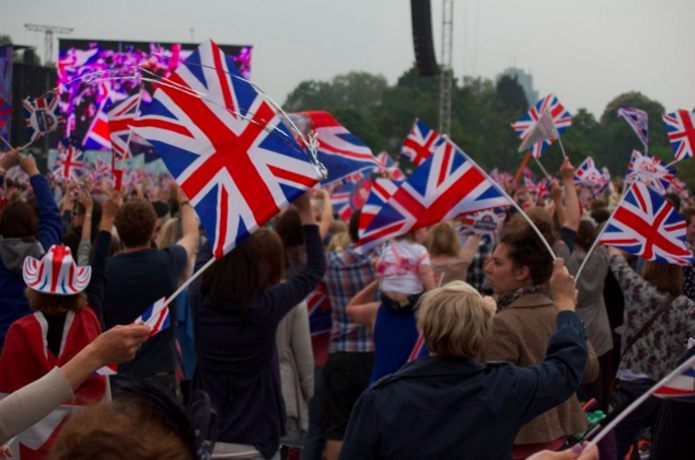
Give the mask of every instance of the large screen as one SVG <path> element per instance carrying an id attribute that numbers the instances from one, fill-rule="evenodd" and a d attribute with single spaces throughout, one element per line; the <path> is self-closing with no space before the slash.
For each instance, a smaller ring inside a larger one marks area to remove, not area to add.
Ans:
<path id="1" fill-rule="evenodd" d="M 66 136 L 74 136 L 81 140 L 85 149 L 110 150 L 111 146 L 108 138 L 101 133 L 99 120 L 104 119 L 104 115 L 110 105 L 142 91 L 142 106 L 150 104 L 153 92 L 152 81 L 167 77 L 197 48 L 198 44 L 182 43 L 162 43 L 92 40 L 73 40 L 59 39 L 58 77 L 59 105 L 66 122 Z M 229 45 L 219 45 L 226 55 L 233 60 L 239 70 L 246 78 L 250 78 L 251 64 L 251 46 Z M 117 79 L 84 78 L 88 76 L 109 69 L 109 75 Z"/>

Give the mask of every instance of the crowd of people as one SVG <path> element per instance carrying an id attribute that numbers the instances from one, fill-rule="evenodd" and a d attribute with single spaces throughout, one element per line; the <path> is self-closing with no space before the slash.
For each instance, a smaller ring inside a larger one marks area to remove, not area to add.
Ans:
<path id="1" fill-rule="evenodd" d="M 123 192 L 87 182 L 59 184 L 40 174 L 35 162 L 14 149 L 0 157 L 0 185 L 5 185 L 0 211 L 0 425 L 0 458 L 18 449 L 22 458 L 83 459 L 408 459 L 598 459 L 617 460 L 635 457 L 651 426 L 653 459 L 692 458 L 693 422 L 674 425 L 665 411 L 686 421 L 694 412 L 684 403 L 648 399 L 596 447 L 584 449 L 587 433 L 596 425 L 587 418 L 587 406 L 614 413 L 642 394 L 678 365 L 695 333 L 695 269 L 640 260 L 609 246 L 590 249 L 620 197 L 622 186 L 617 180 L 612 192 L 585 199 L 581 186 L 574 186 L 574 167 L 566 160 L 547 198 L 518 186 L 512 191 L 527 216 L 509 209 L 499 235 L 461 235 L 452 221 L 404 234 L 373 251 L 358 251 L 360 209 L 345 223 L 335 214 L 326 188 L 308 193 L 213 264 L 169 305 L 171 326 L 152 336 L 147 326 L 131 324 L 154 302 L 170 296 L 213 257 L 211 246 L 188 199 L 174 182 L 136 183 Z M 695 244 L 695 209 L 692 202 L 666 195 L 688 223 L 687 242 Z M 29 182 L 8 184 L 3 175 L 18 162 Z M 331 315 L 326 328 L 319 327 L 318 314 Z M 99 370 L 117 366 L 115 374 L 105 377 Z M 573 278 L 584 261 L 582 276 Z M 312 299 L 324 296 L 318 308 Z"/>

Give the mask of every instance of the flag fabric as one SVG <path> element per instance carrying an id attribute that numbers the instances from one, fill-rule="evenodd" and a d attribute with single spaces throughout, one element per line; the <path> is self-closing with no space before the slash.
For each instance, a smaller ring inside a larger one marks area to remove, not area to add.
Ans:
<path id="1" fill-rule="evenodd" d="M 675 176 L 675 169 L 666 165 L 659 159 L 650 155 L 642 153 L 636 150 L 633 150 L 626 178 L 629 183 L 638 180 L 649 185 L 663 195 L 667 190 Z"/>
<path id="2" fill-rule="evenodd" d="M 495 183 L 460 149 L 451 140 L 445 140 L 429 159 L 416 169 L 413 173 L 390 198 L 371 221 L 360 238 L 357 248 L 364 252 L 395 236 L 443 221 L 452 219 L 462 214 L 470 213 L 501 206 L 509 205 L 508 199 Z"/>
<path id="3" fill-rule="evenodd" d="M 369 147 L 343 126 L 328 112 L 320 111 L 311 111 L 301 113 L 309 119 L 312 128 L 315 133 L 318 144 L 317 158 L 328 170 L 328 177 L 322 181 L 322 185 L 327 185 L 360 171 L 384 169 L 385 165 L 379 163 Z"/>
<path id="4" fill-rule="evenodd" d="M 479 235 L 490 242 L 495 242 L 498 235 L 506 218 L 506 213 L 505 208 L 500 207 L 492 209 L 486 210 L 471 214 L 469 214 L 459 217 L 460 224 L 457 228 L 457 234 L 468 237 L 475 235 Z"/>
<path id="5" fill-rule="evenodd" d="M 361 237 L 364 232 L 368 227 L 371 221 L 401 185 L 404 181 L 396 181 L 385 178 L 378 178 L 372 182 L 372 184 L 369 195 L 362 209 L 358 229 L 358 235 Z"/>
<path id="6" fill-rule="evenodd" d="M 85 135 L 82 145 L 87 150 L 111 150 L 112 146 L 110 138 L 109 123 L 107 112 L 108 107 L 112 102 L 110 97 L 105 97 L 101 102 L 93 119 Z"/>
<path id="7" fill-rule="evenodd" d="M 593 188 L 601 187 L 603 183 L 603 174 L 597 167 L 594 161 L 591 157 L 587 157 L 575 171 L 574 180 L 574 184 L 579 184 Z"/>
<path id="8" fill-rule="evenodd" d="M 390 179 L 395 180 L 404 180 L 406 175 L 401 171 L 396 161 L 394 161 L 388 153 L 383 151 L 377 155 L 377 159 L 380 163 L 384 164 L 386 168 L 381 171 L 387 173 Z"/>
<path id="9" fill-rule="evenodd" d="M 171 322 L 170 319 L 170 311 L 168 305 L 165 305 L 166 298 L 161 298 L 152 305 L 148 307 L 142 315 L 137 318 L 131 323 L 136 325 L 143 324 L 150 326 L 150 331 L 148 335 L 148 339 L 160 332 L 170 327 Z"/>
<path id="10" fill-rule="evenodd" d="M 8 124 L 11 115 L 13 111 L 12 107 L 8 104 L 6 100 L 0 97 L 0 131 L 2 131 Z"/>
<path id="11" fill-rule="evenodd" d="M 354 182 L 348 182 L 331 194 L 331 202 L 334 212 L 340 216 L 344 221 L 348 221 L 353 212 L 353 210 L 350 204 L 351 200 L 351 195 L 356 185 Z"/>
<path id="12" fill-rule="evenodd" d="M 693 111 L 681 110 L 664 115 L 663 120 L 666 126 L 667 133 L 670 144 L 677 161 L 692 157 L 695 151 L 695 108 Z"/>
<path id="13" fill-rule="evenodd" d="M 108 365 L 99 369 L 92 374 L 93 375 L 107 376 L 112 375 L 116 375 L 118 372 L 118 365 Z"/>
<path id="14" fill-rule="evenodd" d="M 78 181 L 81 174 L 84 168 L 85 164 L 83 160 L 83 151 L 78 148 L 73 140 L 66 140 L 61 149 L 59 146 L 59 152 L 57 157 L 53 164 L 53 174 L 56 179 L 63 182 Z"/>
<path id="15" fill-rule="evenodd" d="M 64 118 L 58 114 L 58 98 L 54 96 L 42 96 L 35 100 L 28 98 L 23 101 L 23 105 L 26 117 L 26 124 L 31 142 L 33 142 L 43 135 L 56 130 L 60 124 L 64 123 Z"/>
<path id="16" fill-rule="evenodd" d="M 220 258 L 319 181 L 319 175 L 309 157 L 299 146 L 268 103 L 240 74 L 233 63 L 214 42 L 210 41 L 199 46 L 169 78 L 173 84 L 157 88 L 149 108 L 135 122 L 134 130 L 152 144 L 193 205 L 212 244 L 214 257 Z M 203 92 L 211 102 L 196 96 L 192 91 Z"/>
<path id="17" fill-rule="evenodd" d="M 625 119 L 645 147 L 645 151 L 647 149 L 648 141 L 648 115 L 646 111 L 634 108 L 622 107 L 618 109 L 617 114 Z"/>
<path id="18" fill-rule="evenodd" d="M 140 103 L 140 92 L 110 107 L 107 113 L 108 127 L 112 149 L 117 161 L 125 160 L 132 157 L 129 148 L 128 143 L 131 132 L 129 125 L 133 123 L 138 115 L 138 111 Z"/>
<path id="19" fill-rule="evenodd" d="M 661 383 L 652 394 L 658 397 L 671 399 L 674 398 L 686 398 L 691 401 L 695 398 L 695 354 L 684 362 L 680 367 L 686 367 L 665 382 Z"/>
<path id="20" fill-rule="evenodd" d="M 571 125 L 572 121 L 572 116 L 564 107 L 559 100 L 554 94 L 550 94 L 542 99 L 525 114 L 517 122 L 512 124 L 512 127 L 520 138 L 524 140 L 530 135 L 545 112 L 549 112 L 558 135 L 562 135 Z M 534 158 L 540 158 L 544 151 L 555 142 L 556 138 L 549 138 L 532 145 L 530 148 L 531 153 Z"/>
<path id="21" fill-rule="evenodd" d="M 331 303 L 327 293 L 326 285 L 321 281 L 312 293 L 306 299 L 309 318 L 310 333 L 313 336 L 330 332 L 332 323 Z"/>
<path id="22" fill-rule="evenodd" d="M 518 152 L 521 153 L 531 148 L 535 145 L 547 141 L 552 142 L 560 136 L 556 128 L 550 113 L 551 112 L 547 110 L 542 113 L 539 119 L 531 129 L 523 140 L 522 143 L 518 149 Z"/>
<path id="23" fill-rule="evenodd" d="M 93 171 L 94 175 L 94 179 L 95 185 L 107 179 L 111 176 L 111 168 L 108 163 L 103 161 L 97 157 L 95 161 L 94 169 Z"/>
<path id="24" fill-rule="evenodd" d="M 420 357 L 424 357 L 429 356 L 429 354 L 424 337 L 423 333 L 420 332 L 416 341 L 409 355 L 407 362 L 411 362 Z"/>
<path id="25" fill-rule="evenodd" d="M 413 126 L 404 143 L 401 149 L 400 155 L 414 164 L 418 166 L 425 162 L 443 142 L 444 138 L 435 131 L 416 119 Z"/>
<path id="26" fill-rule="evenodd" d="M 647 260 L 682 265 L 691 265 L 695 260 L 687 245 L 685 238 L 687 225 L 684 220 L 668 202 L 655 191 L 641 182 L 634 182 L 615 211 L 613 217 L 608 221 L 599 241 L 608 246 L 612 246 L 641 257 Z"/>

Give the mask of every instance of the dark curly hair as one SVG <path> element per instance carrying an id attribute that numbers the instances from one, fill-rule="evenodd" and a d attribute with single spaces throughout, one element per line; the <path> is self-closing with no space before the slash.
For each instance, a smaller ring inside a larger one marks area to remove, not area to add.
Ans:
<path id="1" fill-rule="evenodd" d="M 144 245 L 150 242 L 155 225 L 157 220 L 157 216 L 153 207 L 150 203 L 142 199 L 131 199 L 120 208 L 115 217 L 114 224 L 121 240 L 126 247 L 132 247 Z"/>
<path id="2" fill-rule="evenodd" d="M 504 226 L 500 238 L 500 242 L 508 246 L 509 250 L 508 254 L 516 267 L 529 267 L 531 278 L 534 285 L 544 284 L 549 280 L 553 269 L 553 259 L 545 245 L 531 226 L 521 214 L 514 214 Z M 552 225 L 544 209 L 535 208 L 527 212 L 528 216 L 551 246 L 556 242 L 556 237 L 552 229 Z"/>

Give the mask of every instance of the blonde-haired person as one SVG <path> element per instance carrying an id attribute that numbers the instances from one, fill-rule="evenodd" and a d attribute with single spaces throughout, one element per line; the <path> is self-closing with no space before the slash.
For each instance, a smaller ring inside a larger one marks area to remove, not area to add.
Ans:
<path id="1" fill-rule="evenodd" d="M 432 226 L 429 230 L 426 245 L 430 253 L 431 266 L 434 273 L 436 282 L 440 285 L 457 280 L 466 281 L 468 270 L 474 258 L 479 246 L 481 237 L 477 235 L 468 237 L 462 249 L 458 234 L 452 222 L 448 221 Z"/>
<path id="2" fill-rule="evenodd" d="M 326 252 L 332 252 L 336 253 L 340 252 L 351 243 L 351 239 L 349 234 L 347 231 L 335 233 L 327 247 Z"/>
<path id="3" fill-rule="evenodd" d="M 523 424 L 573 395 L 581 381 L 588 352 L 584 327 L 575 312 L 575 284 L 561 261 L 555 263 L 550 285 L 557 312 L 556 329 L 548 343 L 546 360 L 530 368 L 521 368 L 506 362 L 480 364 L 476 358 L 483 343 L 491 331 L 495 301 L 483 297 L 465 282 L 454 282 L 425 294 L 418 309 L 418 321 L 431 355 L 411 362 L 395 373 L 374 384 L 363 393 L 354 407 L 341 453 L 341 459 L 406 459 L 439 458 L 507 460 L 516 434 Z"/>

